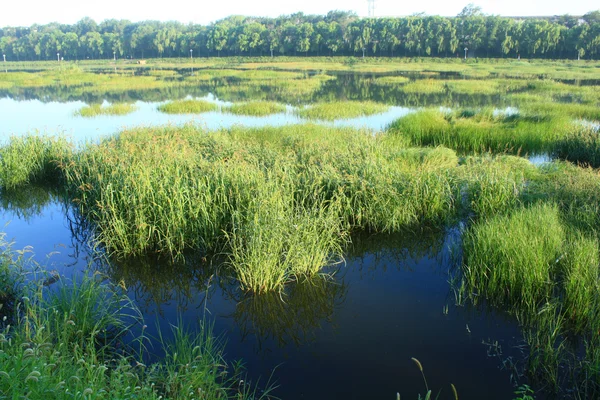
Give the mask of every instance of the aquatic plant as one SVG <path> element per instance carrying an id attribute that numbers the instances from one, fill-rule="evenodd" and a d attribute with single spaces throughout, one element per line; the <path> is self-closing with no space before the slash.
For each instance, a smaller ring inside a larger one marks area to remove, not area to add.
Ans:
<path id="1" fill-rule="evenodd" d="M 0 188 L 9 189 L 30 183 L 49 183 L 56 182 L 61 175 L 58 166 L 71 156 L 72 148 L 71 143 L 61 136 L 57 137 L 30 135 L 20 137 L 14 136 L 9 139 L 7 143 L 0 147 Z"/>
<path id="2" fill-rule="evenodd" d="M 557 272 L 557 260 L 561 255 L 565 232 L 560 220 L 559 212 L 556 206 L 542 204 L 516 210 L 508 215 L 498 215 L 479 222 L 469 229 L 465 235 L 463 243 L 465 257 L 463 269 L 465 284 L 469 290 L 496 304 L 506 303 L 516 305 L 522 309 L 536 310 L 539 305 L 550 298 L 553 288 L 553 277 Z"/>
<path id="3" fill-rule="evenodd" d="M 158 106 L 158 110 L 165 113 L 174 114 L 192 114 L 208 112 L 217 110 L 218 108 L 217 104 L 213 103 L 203 100 L 177 100 L 179 101 L 174 101 L 164 104 Z"/>
<path id="4" fill-rule="evenodd" d="M 273 102 L 250 102 L 248 103 L 234 104 L 228 107 L 223 108 L 223 111 L 239 115 L 264 116 L 272 114 L 281 113 L 286 111 L 286 107 L 281 104 Z"/>
<path id="5" fill-rule="evenodd" d="M 137 108 L 135 105 L 127 103 L 118 103 L 116 104 L 112 104 L 105 106 L 98 104 L 94 104 L 85 106 L 78 110 L 75 114 L 79 116 L 86 117 L 94 117 L 102 115 L 126 115 L 134 112 Z"/>
<path id="6" fill-rule="evenodd" d="M 573 128 L 573 123 L 562 117 L 540 114 L 507 114 L 495 113 L 489 109 L 478 110 L 464 109 L 448 113 L 438 110 L 426 110 L 410 114 L 393 122 L 388 129 L 390 133 L 404 136 L 409 139 L 411 144 L 418 146 L 446 146 L 459 151 L 480 152 L 509 152 L 515 154 L 525 153 L 536 154 L 552 151 L 556 142 L 564 137 Z"/>
<path id="7" fill-rule="evenodd" d="M 304 118 L 331 120 L 350 118 L 362 116 L 366 116 L 385 112 L 389 107 L 382 104 L 371 102 L 333 102 L 331 103 L 318 103 L 308 107 L 302 108 L 297 111 L 298 115 Z"/>

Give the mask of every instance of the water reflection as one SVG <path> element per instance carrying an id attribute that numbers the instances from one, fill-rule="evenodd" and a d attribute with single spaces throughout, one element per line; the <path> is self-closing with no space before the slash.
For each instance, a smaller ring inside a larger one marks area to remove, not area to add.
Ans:
<path id="1" fill-rule="evenodd" d="M 121 283 L 135 299 L 142 312 L 150 310 L 160 316 L 164 315 L 163 308 L 174 304 L 180 313 L 203 303 L 214 292 L 213 281 L 216 277 L 216 265 L 220 262 L 196 253 L 187 253 L 185 257 L 185 262 L 174 262 L 154 256 L 131 258 L 122 260 L 106 258 L 97 263 L 98 268 L 110 277 L 111 281 Z"/>
<path id="2" fill-rule="evenodd" d="M 17 188 L 0 190 L 0 209 L 15 216 L 17 218 L 26 221 L 30 221 L 33 217 L 42 215 L 45 208 L 51 203 L 57 201 L 57 194 L 51 188 L 38 185 L 28 185 Z"/>
<path id="3" fill-rule="evenodd" d="M 344 283 L 326 276 L 318 276 L 312 279 L 289 285 L 283 293 L 271 293 L 259 296 L 251 295 L 244 295 L 236 301 L 235 311 L 231 316 L 235 321 L 241 332 L 242 342 L 251 337 L 256 338 L 257 350 L 261 350 L 263 341 L 274 341 L 280 346 L 285 346 L 289 344 L 300 346 L 315 340 L 319 331 L 323 324 L 332 324 L 334 311 L 344 302 L 347 291 L 347 287 Z"/>

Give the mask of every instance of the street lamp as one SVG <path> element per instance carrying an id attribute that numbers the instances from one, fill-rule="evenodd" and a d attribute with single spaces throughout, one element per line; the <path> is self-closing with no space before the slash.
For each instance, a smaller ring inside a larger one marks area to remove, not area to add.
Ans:
<path id="1" fill-rule="evenodd" d="M 464 60 L 465 59 L 466 61 L 467 57 L 467 54 L 468 48 L 466 47 L 464 48 L 465 54 Z"/>
<path id="2" fill-rule="evenodd" d="M 60 53 L 57 53 L 57 61 L 60 62 Z"/>
<path id="3" fill-rule="evenodd" d="M 192 55 L 193 53 L 193 49 L 190 49 L 190 59 L 194 58 L 193 57 Z"/>

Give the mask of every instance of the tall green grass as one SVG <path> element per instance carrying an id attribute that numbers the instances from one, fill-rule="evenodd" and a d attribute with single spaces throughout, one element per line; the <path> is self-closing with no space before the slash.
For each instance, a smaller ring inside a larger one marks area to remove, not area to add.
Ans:
<path id="1" fill-rule="evenodd" d="M 294 199 L 295 190 L 292 183 L 268 178 L 250 202 L 247 210 L 243 214 L 238 211 L 234 211 L 232 232 L 229 236 L 231 251 L 230 262 L 243 289 L 261 293 L 280 289 L 289 281 L 310 278 L 320 271 L 322 267 L 332 264 L 340 259 L 342 237 L 340 216 L 336 204 L 310 199 L 313 204 L 306 206 L 304 199 Z M 319 197 L 319 193 L 314 194 Z"/>
<path id="2" fill-rule="evenodd" d="M 30 135 L 21 137 L 11 137 L 7 143 L 0 147 L 0 188 L 10 189 L 30 183 L 48 183 L 55 182 L 61 175 L 58 166 L 71 156 L 72 146 L 64 137 L 49 137 Z"/>
<path id="3" fill-rule="evenodd" d="M 492 109 L 476 110 L 466 109 L 448 113 L 437 110 L 426 110 L 411 114 L 399 119 L 391 124 L 388 131 L 393 134 L 403 135 L 415 146 L 446 146 L 462 152 L 482 152 L 491 151 L 496 152 L 527 153 L 534 154 L 551 152 L 559 139 L 564 138 L 573 127 L 573 123 L 566 118 L 540 114 L 494 114 Z"/>
<path id="4" fill-rule="evenodd" d="M 304 118 L 328 120 L 344 119 L 371 115 L 385 112 L 388 108 L 388 106 L 373 102 L 334 102 L 330 103 L 318 103 L 305 108 L 300 109 L 297 111 L 300 116 Z"/>
<path id="5" fill-rule="evenodd" d="M 500 215 L 481 222 L 472 227 L 466 234 L 463 241 L 464 249 L 465 265 L 463 269 L 465 282 L 469 291 L 476 292 L 482 297 L 497 303 L 507 302 L 528 309 L 535 309 L 550 298 L 553 288 L 553 278 L 557 271 L 557 261 L 561 255 L 562 245 L 565 238 L 565 232 L 560 220 L 558 207 L 548 205 L 538 205 L 525 209 L 517 210 L 506 216 Z"/>
<path id="6" fill-rule="evenodd" d="M 174 101 L 158 106 L 158 110 L 165 113 L 174 114 L 192 114 L 208 112 L 217 110 L 218 106 L 214 103 L 209 102 L 204 100 L 177 100 L 179 101 Z"/>
<path id="7" fill-rule="evenodd" d="M 273 102 L 264 102 L 257 101 L 253 102 L 238 104 L 234 104 L 230 106 L 222 109 L 226 112 L 239 115 L 260 116 L 265 116 L 273 114 L 281 113 L 286 111 L 286 107 L 282 104 L 277 103 Z"/>

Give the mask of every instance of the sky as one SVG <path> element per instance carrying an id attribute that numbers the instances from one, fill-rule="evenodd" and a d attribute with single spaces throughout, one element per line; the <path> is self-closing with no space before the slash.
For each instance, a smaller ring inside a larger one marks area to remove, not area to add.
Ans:
<path id="1" fill-rule="evenodd" d="M 98 22 L 108 19 L 127 19 L 133 22 L 148 20 L 191 22 L 202 24 L 207 24 L 231 15 L 262 16 L 275 17 L 281 15 L 302 12 L 306 14 L 325 14 L 331 10 L 342 10 L 353 11 L 360 16 L 366 16 L 368 12 L 367 0 L 217 0 L 209 1 L 169 0 L 165 2 L 132 0 L 105 0 L 101 1 L 71 0 L 29 0 L 21 2 L 9 2 L 3 6 L 0 15 L 0 26 L 29 26 L 35 23 L 42 24 L 53 22 L 72 24 L 87 16 Z M 404 16 L 422 12 L 431 15 L 456 16 L 469 1 L 482 8 L 485 14 L 516 16 L 560 15 L 564 14 L 581 15 L 600 8 L 599 4 L 592 0 L 437 0 L 404 1 L 400 0 L 375 0 L 375 16 Z"/>

